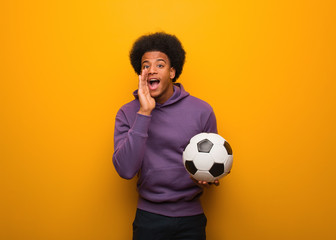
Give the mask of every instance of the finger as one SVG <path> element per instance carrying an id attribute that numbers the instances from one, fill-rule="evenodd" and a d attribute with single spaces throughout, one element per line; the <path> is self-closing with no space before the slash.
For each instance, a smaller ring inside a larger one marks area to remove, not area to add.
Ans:
<path id="1" fill-rule="evenodd" d="M 145 69 L 141 72 L 141 75 L 139 75 L 139 87 L 143 87 L 147 86 L 147 83 L 148 71 L 149 70 Z"/>
<path id="2" fill-rule="evenodd" d="M 204 181 L 199 180 L 198 183 L 199 185 L 204 186 Z"/>
<path id="3" fill-rule="evenodd" d="M 209 183 L 205 181 L 200 181 L 200 184 L 205 187 L 209 187 Z"/>
<path id="4" fill-rule="evenodd" d="M 139 75 L 139 87 L 138 85 L 139 90 L 143 89 L 144 87 L 143 81 L 142 78 L 143 80 L 142 75 Z"/>

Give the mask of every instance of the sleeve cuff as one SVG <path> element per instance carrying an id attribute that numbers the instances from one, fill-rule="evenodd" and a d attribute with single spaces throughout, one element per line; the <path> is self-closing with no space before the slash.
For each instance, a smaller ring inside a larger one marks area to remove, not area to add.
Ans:
<path id="1" fill-rule="evenodd" d="M 135 120 L 131 129 L 132 131 L 140 134 L 143 135 L 147 136 L 148 135 L 148 131 L 151 119 L 151 116 L 144 115 L 137 113 L 136 116 Z"/>

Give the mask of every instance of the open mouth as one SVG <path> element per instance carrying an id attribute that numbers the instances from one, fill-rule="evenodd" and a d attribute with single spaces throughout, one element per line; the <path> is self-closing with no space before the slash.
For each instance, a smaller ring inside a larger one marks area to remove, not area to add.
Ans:
<path id="1" fill-rule="evenodd" d="M 155 90 L 158 86 L 160 82 L 160 80 L 158 79 L 150 79 L 149 82 L 148 87 L 149 85 L 150 90 Z"/>

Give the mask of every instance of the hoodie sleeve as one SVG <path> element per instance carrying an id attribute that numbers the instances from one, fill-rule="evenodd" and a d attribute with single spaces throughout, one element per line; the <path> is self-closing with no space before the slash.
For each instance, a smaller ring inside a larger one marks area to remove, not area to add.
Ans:
<path id="1" fill-rule="evenodd" d="M 217 127 L 217 123 L 215 115 L 213 110 L 211 110 L 210 115 L 209 115 L 204 127 L 203 132 L 212 133 L 218 133 Z"/>
<path id="2" fill-rule="evenodd" d="M 142 162 L 144 155 L 146 142 L 148 137 L 148 130 L 151 119 L 151 116 L 147 116 L 139 114 L 137 114 L 134 122 L 132 126 L 130 126 L 124 113 L 122 110 L 119 110 L 117 114 L 115 123 L 114 140 L 114 146 L 113 163 L 117 172 L 122 178 L 129 179 L 133 178 L 141 168 Z"/>

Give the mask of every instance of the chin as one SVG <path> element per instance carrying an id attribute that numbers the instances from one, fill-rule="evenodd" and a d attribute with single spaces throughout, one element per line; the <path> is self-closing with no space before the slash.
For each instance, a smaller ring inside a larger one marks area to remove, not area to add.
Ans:
<path id="1" fill-rule="evenodd" d="M 149 94 L 152 96 L 150 97 L 156 98 L 160 97 L 161 94 L 159 93 L 153 92 Z"/>

